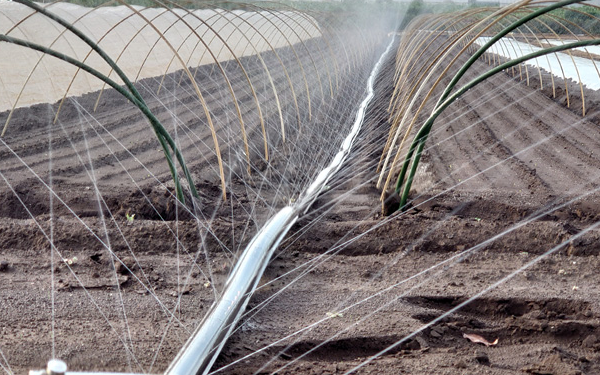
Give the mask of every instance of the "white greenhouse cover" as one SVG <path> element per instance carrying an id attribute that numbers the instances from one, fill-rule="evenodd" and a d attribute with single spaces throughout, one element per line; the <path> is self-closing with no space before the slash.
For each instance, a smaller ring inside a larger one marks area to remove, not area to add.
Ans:
<path id="1" fill-rule="evenodd" d="M 250 55 L 320 36 L 316 21 L 304 14 L 293 12 L 268 12 L 229 11 L 218 9 L 189 11 L 178 9 L 150 8 L 119 6 L 95 8 L 89 8 L 67 3 L 56 3 L 46 6 L 48 10 L 71 23 L 99 45 L 122 68 L 131 81 L 161 75 L 182 69 L 183 65 L 191 67 L 232 59 L 238 57 Z M 53 103 L 63 98 L 66 93 L 70 96 L 83 94 L 101 89 L 105 84 L 98 79 L 61 60 L 24 47 L 0 41 L 0 111 L 42 103 Z M 84 62 L 118 82 L 122 83 L 103 60 L 85 43 L 57 23 L 21 4 L 9 1 L 0 0 L 0 33 L 48 47 Z M 140 14 L 136 14 L 133 9 L 139 10 Z"/>
<path id="2" fill-rule="evenodd" d="M 562 79 L 564 71 L 565 78 L 570 79 L 576 82 L 580 82 L 589 89 L 600 90 L 600 78 L 598 72 L 600 68 L 600 63 L 589 59 L 575 56 L 570 56 L 566 53 L 559 52 L 530 60 L 528 64 L 545 70 Z M 501 56 L 513 59 L 541 50 L 540 48 L 527 43 L 523 43 L 511 38 L 504 38 L 493 45 L 489 51 Z M 479 37 L 476 44 L 482 45 L 489 41 L 489 37 Z M 598 51 L 592 47 L 586 47 L 589 52 L 594 53 Z M 555 41 L 552 45 L 561 44 L 561 41 Z"/>

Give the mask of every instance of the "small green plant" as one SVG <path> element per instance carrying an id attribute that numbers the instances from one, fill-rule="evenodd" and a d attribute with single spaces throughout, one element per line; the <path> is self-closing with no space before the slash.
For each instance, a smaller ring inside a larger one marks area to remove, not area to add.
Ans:
<path id="1" fill-rule="evenodd" d="M 126 213 L 126 218 L 128 223 L 133 223 L 135 216 L 135 214 L 132 214 Z"/>

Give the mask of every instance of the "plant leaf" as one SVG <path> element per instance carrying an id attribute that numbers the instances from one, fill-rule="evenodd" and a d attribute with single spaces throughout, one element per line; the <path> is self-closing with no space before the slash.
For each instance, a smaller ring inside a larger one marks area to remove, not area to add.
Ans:
<path id="1" fill-rule="evenodd" d="M 476 334 L 469 334 L 463 333 L 463 337 L 468 339 L 472 342 L 475 343 L 480 343 L 485 345 L 489 347 L 489 346 L 493 346 L 497 344 L 499 340 L 497 337 L 493 342 L 490 342 L 481 336 Z"/>

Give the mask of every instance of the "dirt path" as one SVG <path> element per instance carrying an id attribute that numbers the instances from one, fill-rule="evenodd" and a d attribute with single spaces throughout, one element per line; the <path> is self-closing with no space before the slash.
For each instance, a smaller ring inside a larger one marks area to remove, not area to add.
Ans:
<path id="1" fill-rule="evenodd" d="M 222 373 L 270 372 L 324 374 L 344 373 L 380 351 L 389 351 L 361 369 L 359 373 L 396 374 L 402 373 L 471 374 L 598 374 L 600 306 L 598 302 L 599 229 L 594 229 L 465 307 L 389 350 L 390 346 L 424 325 L 597 221 L 597 193 L 578 200 L 526 224 L 522 220 L 540 210 L 545 210 L 598 187 L 598 127 L 528 86 L 510 80 L 503 74 L 472 91 L 459 102 L 458 114 L 441 116 L 425 159 L 429 176 L 421 181 L 414 210 L 386 221 L 378 213 L 378 192 L 373 183 L 374 167 L 371 161 L 356 162 L 347 173 L 356 176 L 352 182 L 318 200 L 324 210 L 329 200 L 343 199 L 312 228 L 291 241 L 270 269 L 272 277 L 316 259 L 315 254 L 324 256 L 300 282 L 290 284 L 307 266 L 275 284 L 275 289 L 284 289 L 273 302 L 248 320 L 222 358 L 221 365 L 241 360 Z M 479 334 L 490 341 L 499 338 L 498 345 L 487 347 L 469 342 L 462 334 Z M 338 245 L 357 234 L 361 237 L 347 245 Z M 471 178 L 456 188 L 440 195 L 445 189 Z M 494 236 L 512 228 L 510 233 L 494 240 Z M 539 142 L 538 146 L 523 152 L 524 148 Z M 243 358 L 264 347 L 264 352 Z M 353 191 L 361 180 L 365 186 Z M 492 95 L 493 100 L 477 100 Z"/>
<path id="2" fill-rule="evenodd" d="M 241 360 L 221 373 L 244 374 L 277 370 L 291 374 L 341 374 L 404 337 L 598 220 L 597 194 L 575 202 L 515 229 L 505 236 L 482 244 L 538 210 L 550 207 L 597 186 L 600 146 L 595 125 L 542 94 L 503 75 L 471 91 L 459 104 L 462 115 L 441 117 L 425 159 L 430 178 L 419 186 L 416 208 L 403 215 L 383 218 L 379 213 L 378 192 L 373 183 L 376 153 L 369 140 L 381 137 L 382 108 L 372 108 L 370 118 L 359 149 L 344 173 L 354 177 L 317 201 L 318 222 L 304 217 L 268 268 L 264 282 L 251 301 L 250 309 L 273 297 L 272 302 L 246 316 L 216 364 L 216 368 Z M 0 275 L 0 349 L 16 374 L 42 366 L 52 354 L 51 266 L 46 236 L 51 236 L 65 259 L 78 258 L 71 266 L 79 281 L 56 258 L 56 353 L 75 370 L 163 371 L 215 297 L 207 282 L 218 285 L 224 281 L 232 260 L 221 248 L 235 248 L 251 232 L 243 205 L 217 204 L 220 192 L 214 171 L 193 169 L 201 182 L 206 213 L 216 213 L 216 220 L 174 220 L 176 210 L 166 192 L 171 187 L 157 187 L 132 157 L 122 157 L 123 168 L 110 158 L 95 130 L 82 131 L 68 121 L 52 132 L 63 132 L 53 144 L 57 171 L 53 184 L 82 219 L 76 220 L 56 201 L 56 220 L 49 222 L 49 196 L 4 146 L 2 150 L 3 172 L 41 225 L 30 219 L 6 184 L 1 182 Z M 396 374 L 434 373 L 439 374 L 600 374 L 600 321 L 599 230 L 592 231 L 433 326 L 421 331 L 362 368 L 359 373 Z M 129 148 L 164 182 L 169 179 L 155 141 L 138 137 L 145 124 L 135 112 L 106 99 L 108 112 L 101 122 L 124 142 L 138 142 Z M 87 189 L 85 171 L 74 162 L 79 157 L 66 140 L 71 138 L 83 150 L 84 132 L 97 170 L 109 210 L 116 219 L 98 220 L 93 189 Z M 39 159 L 48 147 L 47 129 L 40 129 L 37 138 L 15 127 L 6 141 L 46 180 L 47 163 Z M 197 244 L 206 243 L 215 277 L 209 280 L 200 268 L 184 274 L 194 258 L 206 257 Z M 22 114 L 25 128 L 48 116 L 44 106 Z M 203 140 L 183 145 L 185 150 L 199 146 L 198 154 L 211 160 L 209 134 Z M 147 200 L 122 176 L 126 168 L 159 210 L 146 208 Z M 462 337 L 467 332 L 498 340 L 497 346 L 476 345 Z M 101 247 L 107 240 L 132 273 L 117 263 L 115 276 L 112 259 Z M 389 76 L 380 79 L 378 104 L 385 103 L 391 80 Z M 439 196 L 445 189 L 484 170 L 482 174 Z M 236 144 L 235 134 L 221 130 L 222 140 Z M 250 197 L 241 188 L 232 190 L 240 202 Z M 204 223 L 223 236 L 212 237 L 200 228 Z M 177 290 L 181 279 L 190 276 L 187 290 Z M 123 216 L 129 210 L 139 216 L 129 224 Z M 546 138 L 546 142 L 523 153 L 522 148 Z M 140 364 L 132 363 L 125 349 L 130 347 Z M 343 246 L 334 246 L 359 233 L 361 237 Z M 140 268 L 128 251 L 133 246 Z M 153 290 L 141 289 L 138 278 Z M 297 282 L 291 282 L 303 272 L 309 273 Z M 487 94 L 495 98 L 478 105 Z M 177 322 L 164 332 L 170 318 Z M 214 92 L 215 103 L 225 96 Z M 110 233 L 98 240 L 96 233 Z M 187 100 L 177 91 L 178 101 Z"/>

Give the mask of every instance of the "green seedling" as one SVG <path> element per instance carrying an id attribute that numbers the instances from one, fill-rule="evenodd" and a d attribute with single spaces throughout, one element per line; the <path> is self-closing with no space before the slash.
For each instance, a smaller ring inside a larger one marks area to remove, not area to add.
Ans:
<path id="1" fill-rule="evenodd" d="M 135 216 L 135 214 L 131 214 L 131 215 L 128 213 L 126 213 L 126 218 L 128 222 L 129 223 L 133 223 Z"/>

